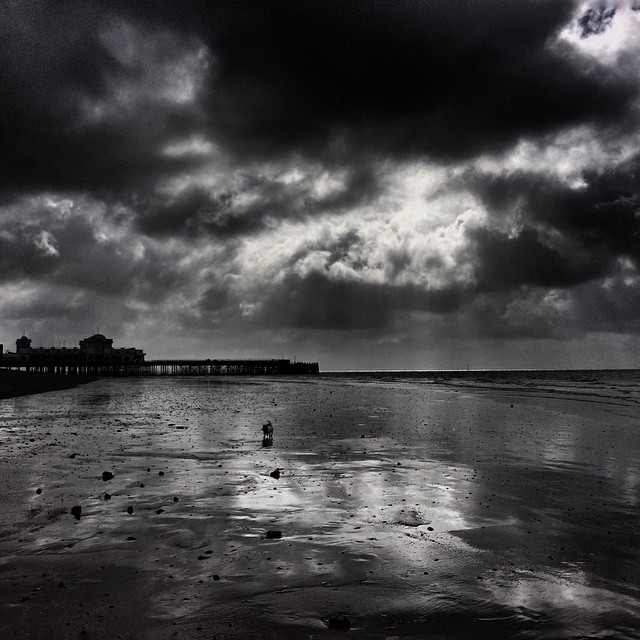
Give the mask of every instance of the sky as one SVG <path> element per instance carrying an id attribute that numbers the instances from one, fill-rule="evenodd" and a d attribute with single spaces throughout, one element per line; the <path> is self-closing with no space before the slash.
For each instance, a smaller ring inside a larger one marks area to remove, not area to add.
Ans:
<path id="1" fill-rule="evenodd" d="M 279 357 L 319 362 L 321 369 L 595 368 L 640 367 L 640 0 L 589 2 L 562 0 L 367 0 L 69 1 L 4 0 L 0 5 L 0 340 L 8 350 L 24 332 L 38 345 L 72 345 L 98 331 L 114 339 L 114 346 L 141 346 L 149 357 Z"/>

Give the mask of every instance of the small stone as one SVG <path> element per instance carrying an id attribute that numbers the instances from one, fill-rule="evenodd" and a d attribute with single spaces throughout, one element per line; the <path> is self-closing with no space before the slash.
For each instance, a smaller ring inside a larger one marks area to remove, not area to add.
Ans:
<path id="1" fill-rule="evenodd" d="M 174 502 L 178 502 L 179 500 L 179 499 L 176 495 L 173 499 Z"/>
<path id="2" fill-rule="evenodd" d="M 280 477 L 280 472 L 279 468 L 276 468 L 275 470 L 270 473 L 270 476 L 275 479 L 279 479 Z"/>
<path id="3" fill-rule="evenodd" d="M 336 616 L 328 619 L 328 626 L 332 629 L 343 630 L 345 631 L 351 629 L 351 621 L 345 616 Z"/>
<path id="4" fill-rule="evenodd" d="M 159 475 L 158 473 L 159 476 L 164 476 L 165 474 L 163 471 L 159 471 Z"/>
<path id="5" fill-rule="evenodd" d="M 103 471 L 102 476 L 102 480 L 104 481 L 108 481 L 114 478 L 114 474 L 108 471 Z"/>
<path id="6" fill-rule="evenodd" d="M 42 489 L 41 488 L 37 488 L 36 490 L 36 494 L 40 495 L 42 493 Z"/>
<path id="7" fill-rule="evenodd" d="M 282 535 L 281 531 L 275 530 L 268 530 L 266 533 L 266 538 L 269 539 L 279 539 L 283 536 Z"/>
<path id="8" fill-rule="evenodd" d="M 130 536 L 125 539 L 128 541 L 133 541 L 137 539 L 135 536 Z"/>
<path id="9" fill-rule="evenodd" d="M 128 506 L 126 510 L 126 511 L 130 516 L 133 513 L 134 509 L 132 506 Z"/>
<path id="10" fill-rule="evenodd" d="M 219 581 L 220 580 L 220 576 L 218 574 L 214 574 L 213 576 L 213 580 L 215 581 Z"/>
<path id="11" fill-rule="evenodd" d="M 164 512 L 164 509 L 160 508 L 156 510 L 156 514 L 160 514 Z"/>
<path id="12" fill-rule="evenodd" d="M 428 526 L 427 529 L 429 531 L 434 531 L 434 528 L 430 526 Z"/>
<path id="13" fill-rule="evenodd" d="M 112 496 L 111 495 L 111 494 L 105 492 L 104 495 L 104 500 L 110 500 Z"/>
<path id="14" fill-rule="evenodd" d="M 72 507 L 70 511 L 73 516 L 78 520 L 79 520 L 81 515 L 82 509 L 82 507 L 78 505 Z"/>

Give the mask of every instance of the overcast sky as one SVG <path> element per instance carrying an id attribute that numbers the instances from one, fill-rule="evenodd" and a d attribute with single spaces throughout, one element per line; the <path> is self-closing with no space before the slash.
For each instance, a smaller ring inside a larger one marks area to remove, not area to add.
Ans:
<path id="1" fill-rule="evenodd" d="M 0 6 L 0 340 L 7 350 L 24 331 L 38 345 L 73 344 L 99 330 L 121 346 L 142 346 L 149 357 L 287 357 L 320 362 L 322 370 L 355 368 L 640 367 L 640 0 L 581 2 L 558 0 L 356 0 L 116 2 L 3 0 Z"/>

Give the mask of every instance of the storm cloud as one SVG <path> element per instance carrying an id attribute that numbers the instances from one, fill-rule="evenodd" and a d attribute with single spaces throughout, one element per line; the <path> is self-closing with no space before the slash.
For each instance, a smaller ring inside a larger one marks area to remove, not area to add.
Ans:
<path id="1" fill-rule="evenodd" d="M 451 160 L 504 149 L 523 135 L 537 135 L 587 121 L 605 125 L 624 115 L 637 95 L 637 83 L 601 67 L 595 59 L 586 64 L 568 47 L 548 43 L 571 20 L 574 2 L 512 2 L 501 0 L 482 2 L 343 2 L 331 0 L 323 2 L 304 1 L 293 4 L 272 2 L 217 4 L 211 32 L 204 35 L 215 53 L 218 74 L 211 93 L 211 126 L 234 151 L 250 155 L 296 152 L 346 161 L 359 153 L 390 155 L 397 158 L 429 156 Z"/>
<path id="2" fill-rule="evenodd" d="M 475 231 L 475 238 L 485 270 L 494 270 L 496 275 L 487 277 L 490 282 L 500 282 L 501 277 L 514 283 L 527 282 L 550 286 L 565 286 L 615 273 L 621 261 L 630 261 L 637 269 L 640 259 L 640 156 L 636 155 L 623 162 L 600 172 L 591 170 L 583 172 L 579 184 L 568 185 L 547 176 L 522 172 L 495 176 L 476 176 L 473 181 L 480 196 L 488 209 L 500 217 L 511 217 L 521 230 L 510 236 L 490 234 L 484 229 Z"/>
<path id="3" fill-rule="evenodd" d="M 490 366 L 542 365 L 536 343 L 585 354 L 581 363 L 631 366 L 633 351 L 619 347 L 638 333 L 640 138 L 640 14 L 632 2 L 560 0 L 413 1 L 375 2 L 356 0 L 128 2 L 11 0 L 0 5 L 0 319 L 5 345 L 26 330 L 37 342 L 54 336 L 72 342 L 100 326 L 118 342 L 137 341 L 152 355 L 271 355 L 285 352 L 333 366 L 457 366 L 456 344 Z M 518 350 L 499 346 L 520 341 Z"/>

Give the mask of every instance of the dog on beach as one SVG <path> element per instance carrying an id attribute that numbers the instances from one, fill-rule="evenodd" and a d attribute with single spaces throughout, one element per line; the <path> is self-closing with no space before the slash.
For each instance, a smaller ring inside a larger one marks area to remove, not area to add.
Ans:
<path id="1" fill-rule="evenodd" d="M 262 426 L 263 438 L 263 445 L 266 443 L 273 443 L 273 426 L 270 420 L 266 420 L 268 421 Z"/>

